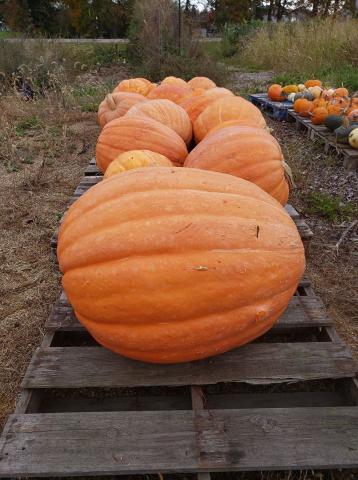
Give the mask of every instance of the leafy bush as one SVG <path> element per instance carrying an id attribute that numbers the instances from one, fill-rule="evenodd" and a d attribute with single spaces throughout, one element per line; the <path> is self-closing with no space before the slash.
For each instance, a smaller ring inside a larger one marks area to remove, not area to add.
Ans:
<path id="1" fill-rule="evenodd" d="M 174 2 L 170 0 L 137 0 L 134 7 L 134 13 L 129 32 L 130 42 L 127 49 L 127 56 L 133 67 L 136 74 L 157 81 L 169 75 L 179 76 L 187 79 L 199 75 L 207 76 L 221 83 L 225 74 L 225 69 L 208 56 L 200 42 L 194 38 L 189 24 L 183 21 L 180 45 L 179 44 L 178 17 Z"/>
<path id="2" fill-rule="evenodd" d="M 249 20 L 251 21 L 246 21 L 240 24 L 225 24 L 222 35 L 222 40 L 221 45 L 223 57 L 230 57 L 234 55 L 243 47 L 247 40 L 247 37 L 252 34 L 259 28 L 263 25 L 263 22 L 259 20 Z"/>

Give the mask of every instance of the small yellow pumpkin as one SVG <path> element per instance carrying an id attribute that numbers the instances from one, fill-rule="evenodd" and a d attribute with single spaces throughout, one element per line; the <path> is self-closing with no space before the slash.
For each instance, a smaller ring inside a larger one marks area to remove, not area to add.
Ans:
<path id="1" fill-rule="evenodd" d="M 149 150 L 131 150 L 133 151 L 128 151 L 121 154 L 114 160 L 110 164 L 107 169 L 104 175 L 104 178 L 107 178 L 117 174 L 120 174 L 128 170 L 139 168 L 148 167 L 169 167 L 174 166 L 169 159 L 163 155 Z"/>
<path id="2" fill-rule="evenodd" d="M 358 149 L 358 128 L 354 128 L 350 133 L 348 137 L 348 139 L 350 146 L 355 149 Z"/>
<path id="3" fill-rule="evenodd" d="M 282 88 L 282 90 L 285 94 L 298 93 L 299 91 L 299 89 L 297 85 L 287 85 Z"/>

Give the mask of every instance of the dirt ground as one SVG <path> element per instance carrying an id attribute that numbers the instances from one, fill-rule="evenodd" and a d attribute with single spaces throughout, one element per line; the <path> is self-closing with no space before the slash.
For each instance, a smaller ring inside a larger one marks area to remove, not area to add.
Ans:
<path id="1" fill-rule="evenodd" d="M 65 209 L 69 199 L 80 180 L 89 161 L 93 156 L 99 130 L 96 121 L 96 113 L 84 112 L 76 106 L 69 108 L 58 99 L 45 99 L 39 106 L 12 96 L 0 100 L 3 116 L 1 128 L 0 165 L 0 259 L 0 419 L 0 427 L 7 415 L 13 411 L 20 382 L 35 348 L 40 344 L 46 319 L 60 291 L 60 276 L 57 265 L 50 259 L 50 239 Z M 358 358 L 357 284 L 357 257 L 358 231 L 352 228 L 336 250 L 335 245 L 353 219 L 329 220 L 316 213 L 310 213 L 307 197 L 311 191 L 325 192 L 330 195 L 339 195 L 343 202 L 358 204 L 358 173 L 345 171 L 340 160 L 326 156 L 321 146 L 307 140 L 303 134 L 297 134 L 291 124 L 269 121 L 274 133 L 283 147 L 286 159 L 293 170 L 297 187 L 292 193 L 290 200 L 306 219 L 315 234 L 307 260 L 307 273 L 312 280 L 315 291 L 321 296 L 336 324 L 339 332 Z M 89 74 L 81 78 L 84 85 L 90 85 L 101 80 Z M 240 79 L 240 89 L 254 81 L 252 74 L 248 74 Z M 125 74 L 121 71 L 114 74 L 118 79 Z M 103 71 L 103 78 L 108 78 L 108 71 Z M 268 77 L 257 81 L 268 81 Z"/>

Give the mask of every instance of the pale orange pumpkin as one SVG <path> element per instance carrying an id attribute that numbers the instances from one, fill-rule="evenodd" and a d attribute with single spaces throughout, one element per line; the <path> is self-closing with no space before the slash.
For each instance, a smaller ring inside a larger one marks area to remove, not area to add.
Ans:
<path id="1" fill-rule="evenodd" d="M 199 88 L 207 90 L 216 87 L 216 84 L 210 79 L 206 77 L 195 77 L 193 78 L 187 82 L 189 86 L 193 89 L 195 89 Z"/>
<path id="2" fill-rule="evenodd" d="M 219 130 L 206 136 L 190 153 L 184 163 L 185 167 L 216 171 L 233 175 L 244 179 L 253 182 L 272 196 L 283 205 L 287 203 L 289 187 L 285 177 L 284 161 L 280 146 L 273 136 L 261 128 L 244 126 L 231 126 Z"/>
<path id="3" fill-rule="evenodd" d="M 150 167 L 172 167 L 173 165 L 167 157 L 158 153 L 147 150 L 132 150 L 121 154 L 110 163 L 104 175 L 105 179 L 115 175 L 123 173 L 126 171 L 137 168 Z"/>
<path id="4" fill-rule="evenodd" d="M 156 86 L 150 82 L 150 81 L 144 78 L 135 78 L 131 79 L 127 79 L 120 82 L 115 88 L 113 92 L 127 92 L 138 93 L 142 95 L 147 96 L 150 91 Z"/>
<path id="5" fill-rule="evenodd" d="M 166 84 L 161 84 L 153 89 L 147 96 L 148 99 L 167 99 L 172 101 L 175 103 L 179 104 L 184 101 L 184 100 L 193 96 L 192 89 L 188 86 L 182 86 Z"/>
<path id="6" fill-rule="evenodd" d="M 285 310 L 296 288 L 305 266 L 304 250 L 297 228 L 287 213 L 275 200 L 254 184 L 230 175 L 194 169 L 157 167 L 136 169 L 112 177 L 91 188 L 70 207 L 60 228 L 58 246 L 58 257 L 63 276 L 63 287 L 78 319 L 99 343 L 119 354 L 142 361 L 160 363 L 186 362 L 216 355 L 249 342 L 269 330 Z"/>
<path id="7" fill-rule="evenodd" d="M 107 94 L 104 100 L 100 103 L 98 111 L 98 121 L 102 129 L 105 124 L 114 119 L 122 116 L 133 106 L 139 102 L 142 102 L 147 99 L 143 95 L 134 93 L 126 92 L 115 92 L 117 93 Z"/>
<path id="8" fill-rule="evenodd" d="M 348 97 L 349 93 L 347 89 L 343 87 L 342 87 L 335 89 L 334 93 L 334 97 Z"/>
<path id="9" fill-rule="evenodd" d="M 189 116 L 183 108 L 171 101 L 166 99 L 161 99 L 157 100 L 150 100 L 134 106 L 126 113 L 126 117 L 133 116 L 143 116 L 151 118 L 173 129 L 184 140 L 186 144 L 190 143 L 192 136 L 192 125 Z"/>
<path id="10" fill-rule="evenodd" d="M 168 76 L 161 81 L 162 86 L 163 85 L 167 84 L 168 85 L 174 85 L 187 87 L 188 85 L 186 81 L 178 77 L 170 76 Z"/>
<path id="11" fill-rule="evenodd" d="M 266 127 L 266 123 L 259 109 L 250 102 L 240 97 L 225 96 L 212 103 L 199 115 L 194 124 L 194 132 L 196 143 L 200 142 L 212 128 L 216 127 L 219 124 L 229 120 L 235 120 L 243 125 L 265 128 Z"/>
<path id="12" fill-rule="evenodd" d="M 185 100 L 180 104 L 186 111 L 191 119 L 192 123 L 194 123 L 198 116 L 202 113 L 205 108 L 216 100 L 225 96 L 234 96 L 234 94 L 229 90 L 225 88 L 217 87 L 204 91 L 201 95 L 192 97 Z"/>
<path id="13" fill-rule="evenodd" d="M 170 159 L 175 165 L 182 165 L 187 155 L 187 149 L 185 143 L 182 139 L 175 131 L 168 127 L 153 119 L 141 116 L 142 117 L 121 117 L 110 122 L 105 125 L 98 139 L 96 147 L 96 161 L 99 168 L 102 172 L 105 172 L 109 164 L 120 154 L 126 151 L 135 150 L 150 150 L 154 152 L 160 153 Z"/>

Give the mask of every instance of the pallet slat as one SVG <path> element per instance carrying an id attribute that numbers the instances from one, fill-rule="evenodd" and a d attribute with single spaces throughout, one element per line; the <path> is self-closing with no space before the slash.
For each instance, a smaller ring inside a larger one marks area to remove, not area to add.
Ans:
<path id="1" fill-rule="evenodd" d="M 93 475 L 170 472 L 233 471 L 252 470 L 325 468 L 358 467 L 358 409 L 353 407 L 324 407 L 317 409 L 298 408 L 197 411 L 194 417 L 192 411 L 148 412 L 112 412 L 11 415 L 7 427 L 7 442 L 1 453 L 0 472 L 1 476 L 38 475 Z"/>
<path id="2" fill-rule="evenodd" d="M 60 347 L 38 348 L 32 358 L 22 384 L 22 388 L 122 387 L 199 385 L 226 382 L 245 382 L 253 384 L 267 384 L 318 379 L 353 377 L 356 371 L 354 362 L 348 349 L 342 344 L 335 344 L 328 342 L 306 342 L 302 343 L 251 343 L 229 352 L 204 360 L 182 364 L 164 365 L 155 365 L 131 360 L 113 353 L 101 347 Z"/>

